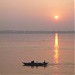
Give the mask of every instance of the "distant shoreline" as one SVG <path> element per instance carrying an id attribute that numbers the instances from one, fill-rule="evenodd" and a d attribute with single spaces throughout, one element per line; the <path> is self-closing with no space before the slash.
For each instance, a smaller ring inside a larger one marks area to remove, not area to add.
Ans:
<path id="1" fill-rule="evenodd" d="M 19 31 L 7 30 L 2 30 L 1 29 L 0 34 L 54 34 L 55 33 L 64 34 L 69 33 L 67 34 L 74 33 L 75 33 L 75 31 Z"/>

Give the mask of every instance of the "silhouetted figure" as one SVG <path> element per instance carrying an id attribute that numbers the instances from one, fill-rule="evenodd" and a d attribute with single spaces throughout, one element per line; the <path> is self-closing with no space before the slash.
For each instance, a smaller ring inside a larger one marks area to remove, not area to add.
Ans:
<path id="1" fill-rule="evenodd" d="M 43 63 L 47 63 L 45 61 L 45 59 Z"/>
<path id="2" fill-rule="evenodd" d="M 33 63 L 34 63 L 34 59 L 33 61 L 30 62 Z"/>

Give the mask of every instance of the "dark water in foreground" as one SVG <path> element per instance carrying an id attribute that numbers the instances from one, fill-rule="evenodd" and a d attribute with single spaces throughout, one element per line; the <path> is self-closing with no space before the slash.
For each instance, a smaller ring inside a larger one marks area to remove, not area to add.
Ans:
<path id="1" fill-rule="evenodd" d="M 74 48 L 74 34 L 0 34 L 0 74 L 3 75 L 74 75 L 74 51 L 75 53 Z M 45 60 L 49 63 L 47 67 L 27 67 L 21 65 L 23 65 L 22 63 L 23 61 L 27 62 L 31 61 L 32 60 L 43 62 Z"/>

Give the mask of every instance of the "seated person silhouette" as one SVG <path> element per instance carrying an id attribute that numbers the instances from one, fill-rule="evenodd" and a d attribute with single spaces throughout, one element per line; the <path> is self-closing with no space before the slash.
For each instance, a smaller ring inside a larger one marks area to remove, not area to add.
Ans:
<path id="1" fill-rule="evenodd" d="M 33 63 L 34 63 L 34 59 L 33 61 L 30 62 Z"/>
<path id="2" fill-rule="evenodd" d="M 45 59 L 43 63 L 47 63 L 45 61 Z"/>

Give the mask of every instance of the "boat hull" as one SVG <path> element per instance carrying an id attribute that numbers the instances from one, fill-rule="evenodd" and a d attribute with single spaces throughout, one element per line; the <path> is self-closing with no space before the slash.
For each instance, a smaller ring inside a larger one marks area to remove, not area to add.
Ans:
<path id="1" fill-rule="evenodd" d="M 47 66 L 48 63 L 27 63 L 23 62 L 24 66 Z"/>

